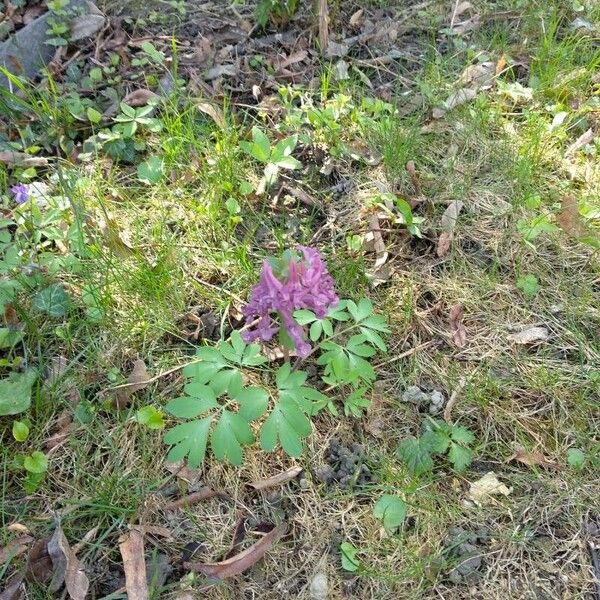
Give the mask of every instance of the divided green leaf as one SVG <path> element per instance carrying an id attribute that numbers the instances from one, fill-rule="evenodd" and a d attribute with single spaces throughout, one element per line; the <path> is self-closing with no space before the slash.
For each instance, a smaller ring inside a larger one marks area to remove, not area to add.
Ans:
<path id="1" fill-rule="evenodd" d="M 407 508 L 405 503 L 402 499 L 395 495 L 385 494 L 378 500 L 374 506 L 373 511 L 374 516 L 382 521 L 384 527 L 388 533 L 391 533 L 403 525 L 406 516 Z"/>

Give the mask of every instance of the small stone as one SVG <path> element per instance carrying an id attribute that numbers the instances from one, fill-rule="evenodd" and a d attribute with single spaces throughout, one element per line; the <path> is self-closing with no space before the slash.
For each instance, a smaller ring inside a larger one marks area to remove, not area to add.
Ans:
<path id="1" fill-rule="evenodd" d="M 417 386 L 409 386 L 402 395 L 402 401 L 407 403 L 411 403 L 417 406 L 421 405 L 429 400 L 429 396 L 425 393 Z"/>
<path id="2" fill-rule="evenodd" d="M 310 585 L 310 596 L 311 600 L 327 600 L 328 596 L 328 581 L 326 573 L 320 571 L 315 574 L 312 579 Z"/>
<path id="3" fill-rule="evenodd" d="M 442 409 L 445 403 L 445 399 L 443 394 L 440 391 L 436 390 L 431 393 L 430 400 L 429 413 L 433 415 L 438 414 Z"/>
<path id="4" fill-rule="evenodd" d="M 299 481 L 299 485 L 301 489 L 305 490 L 309 488 L 310 488 L 310 482 L 305 478 L 301 478 Z"/>

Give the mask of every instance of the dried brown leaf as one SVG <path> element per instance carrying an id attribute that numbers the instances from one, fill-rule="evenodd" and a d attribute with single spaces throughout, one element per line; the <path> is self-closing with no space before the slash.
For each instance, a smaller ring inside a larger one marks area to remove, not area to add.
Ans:
<path id="1" fill-rule="evenodd" d="M 557 463 L 547 458 L 539 451 L 527 451 L 523 448 L 518 448 L 514 455 L 510 457 L 509 461 L 516 460 L 529 466 L 541 466 L 546 468 L 555 467 Z"/>
<path id="2" fill-rule="evenodd" d="M 133 91 L 126 95 L 123 101 L 126 104 L 133 107 L 138 107 L 147 105 L 151 100 L 161 98 L 157 94 L 148 89 L 144 88 L 140 88 Z"/>
<path id="3" fill-rule="evenodd" d="M 48 542 L 47 549 L 53 565 L 53 575 L 52 580 L 49 586 L 49 590 L 55 592 L 59 590 L 64 584 L 71 600 L 85 600 L 89 587 L 89 581 L 85 573 L 83 565 L 76 556 L 69 544 L 60 525 L 58 525 L 52 537 Z"/>
<path id="4" fill-rule="evenodd" d="M 13 558 L 17 557 L 26 552 L 33 541 L 33 539 L 30 535 L 24 534 L 16 538 L 0 549 L 0 565 L 2 565 Z"/>
<path id="5" fill-rule="evenodd" d="M 11 151 L 2 151 L 0 154 L 0 161 L 11 167 L 40 167 L 48 165 L 48 159 L 44 157 L 35 157 L 26 153 Z"/>
<path id="6" fill-rule="evenodd" d="M 415 163 L 412 159 L 406 163 L 406 170 L 411 180 L 414 189 L 417 195 L 421 195 L 421 187 L 418 175 L 416 169 Z"/>
<path id="7" fill-rule="evenodd" d="M 361 8 L 352 14 L 350 18 L 349 23 L 350 27 L 357 29 L 361 27 L 364 21 L 364 9 Z"/>
<path id="8" fill-rule="evenodd" d="M 135 529 L 133 529 L 119 539 L 119 548 L 122 556 L 125 575 L 125 581 L 128 600 L 147 600 L 149 597 L 148 587 L 146 577 L 146 568 L 144 552 L 144 543 L 143 534 Z"/>
<path id="9" fill-rule="evenodd" d="M 7 526 L 7 530 L 12 532 L 14 533 L 18 533 L 22 535 L 31 533 L 30 532 L 28 528 L 28 527 L 20 523 L 16 522 L 12 523 Z M 2 562 L 1 559 L 0 562 Z"/>
<path id="10" fill-rule="evenodd" d="M 569 146 L 565 153 L 565 157 L 569 158 L 575 155 L 575 153 L 584 147 L 592 142 L 595 136 L 593 131 L 591 128 L 586 131 Z"/>
<path id="11" fill-rule="evenodd" d="M 496 74 L 496 63 L 492 61 L 487 61 L 467 66 L 461 75 L 458 82 L 461 88 L 470 88 L 475 90 L 486 89 L 490 88 L 494 82 Z"/>
<path id="12" fill-rule="evenodd" d="M 437 119 L 441 118 L 449 111 L 474 99 L 477 95 L 477 90 L 470 88 L 461 88 L 450 95 L 442 107 L 433 109 L 432 114 L 433 118 Z"/>
<path id="13" fill-rule="evenodd" d="M 502 495 L 507 496 L 512 492 L 512 488 L 508 488 L 504 483 L 500 482 L 494 472 L 489 472 L 478 480 L 472 483 L 471 483 L 468 495 L 469 499 L 473 501 L 476 505 L 481 506 L 490 502 L 493 495 Z"/>
<path id="14" fill-rule="evenodd" d="M 579 208 L 577 198 L 573 196 L 563 196 L 561 199 L 561 210 L 557 217 L 557 221 L 560 226 L 567 234 L 576 238 L 581 237 L 584 230 L 584 226 L 579 213 Z"/>
<path id="15" fill-rule="evenodd" d="M 449 315 L 449 322 L 452 333 L 452 338 L 455 345 L 460 348 L 465 347 L 467 340 L 467 333 L 462 321 L 464 313 L 464 304 L 457 304 L 451 308 Z"/>
<path id="16" fill-rule="evenodd" d="M 195 105 L 199 110 L 210 117 L 220 129 L 226 129 L 226 120 L 223 111 L 212 104 L 207 102 L 200 102 Z"/>
<path id="17" fill-rule="evenodd" d="M 146 366 L 143 360 L 139 359 L 135 361 L 132 371 L 127 380 L 127 384 L 117 390 L 115 397 L 115 405 L 120 410 L 124 409 L 128 404 L 132 394 L 145 388 L 149 384 L 150 375 L 148 374 Z"/>
<path id="18" fill-rule="evenodd" d="M 259 490 L 283 484 L 296 478 L 303 470 L 301 466 L 295 466 L 281 473 L 279 473 L 270 477 L 253 482 L 248 484 L 256 490 Z"/>
<path id="19" fill-rule="evenodd" d="M 287 532 L 287 524 L 283 523 L 273 529 L 254 544 L 245 550 L 227 560 L 217 563 L 208 563 L 188 562 L 184 563 L 184 567 L 192 571 L 203 573 L 208 576 L 220 579 L 224 579 L 241 573 L 252 566 L 261 559 L 264 555 L 273 545 L 278 540 Z"/>
<path id="20" fill-rule="evenodd" d="M 376 258 L 373 268 L 366 273 L 367 277 L 371 280 L 372 285 L 375 287 L 387 281 L 391 275 L 391 271 L 386 263 L 389 255 L 386 249 L 385 243 L 382 236 L 380 227 L 379 218 L 376 214 L 371 214 L 368 220 L 369 232 L 365 237 L 365 245 L 372 245 Z"/>
<path id="21" fill-rule="evenodd" d="M 439 258 L 446 256 L 450 248 L 453 239 L 455 226 L 459 215 L 463 207 L 463 203 L 457 199 L 451 203 L 446 209 L 441 219 L 441 224 L 442 232 L 439 237 L 436 252 Z"/>
<path id="22" fill-rule="evenodd" d="M 277 70 L 283 70 L 292 65 L 301 62 L 307 58 L 308 54 L 307 50 L 300 50 L 291 54 L 285 59 L 280 62 L 276 65 Z"/>
<path id="23" fill-rule="evenodd" d="M 549 332 L 547 328 L 538 326 L 534 326 L 508 336 L 508 339 L 520 345 L 526 345 L 546 341 L 549 337 Z"/>
<path id="24" fill-rule="evenodd" d="M 20 600 L 24 597 L 25 591 L 23 584 L 23 580 L 24 578 L 23 574 L 18 574 L 8 582 L 8 584 L 0 594 L 0 600 Z"/>
<path id="25" fill-rule="evenodd" d="M 28 561 L 26 571 L 26 578 L 37 582 L 41 584 L 45 584 L 49 582 L 52 577 L 53 569 L 52 561 L 48 553 L 48 538 L 43 538 L 35 541 L 32 545 L 28 555 Z"/>

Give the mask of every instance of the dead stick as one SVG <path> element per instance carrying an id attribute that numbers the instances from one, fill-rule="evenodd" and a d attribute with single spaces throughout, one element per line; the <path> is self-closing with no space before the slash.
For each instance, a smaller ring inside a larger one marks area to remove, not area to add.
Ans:
<path id="1" fill-rule="evenodd" d="M 443 413 L 443 417 L 446 422 L 450 424 L 451 418 L 451 413 L 454 406 L 458 400 L 466 384 L 466 378 L 462 376 L 459 381 L 458 385 L 452 393 Z"/>
<path id="2" fill-rule="evenodd" d="M 172 510 L 187 507 L 218 495 L 218 493 L 209 487 L 203 487 L 198 491 L 178 500 L 167 503 L 164 507 L 165 510 Z"/>

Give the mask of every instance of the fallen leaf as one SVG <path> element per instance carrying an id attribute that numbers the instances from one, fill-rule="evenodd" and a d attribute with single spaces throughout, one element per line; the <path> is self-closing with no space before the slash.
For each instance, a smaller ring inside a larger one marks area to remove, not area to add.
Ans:
<path id="1" fill-rule="evenodd" d="M 175 463 L 169 463 L 165 465 L 166 469 L 171 473 L 177 477 L 190 484 L 193 484 L 200 480 L 201 474 L 201 469 L 195 469 L 188 466 L 183 461 L 179 461 Z"/>
<path id="2" fill-rule="evenodd" d="M 364 19 L 363 20 L 364 13 L 364 9 L 361 8 L 352 14 L 350 18 L 349 23 L 350 27 L 358 29 L 362 26 Z"/>
<path id="3" fill-rule="evenodd" d="M 59 355 L 50 358 L 50 363 L 47 368 L 47 372 L 45 381 L 48 385 L 52 385 L 60 379 L 61 375 L 65 372 L 67 368 L 69 363 L 67 358 L 63 356 Z"/>
<path id="4" fill-rule="evenodd" d="M 210 103 L 206 102 L 200 102 L 195 105 L 199 110 L 210 117 L 220 129 L 226 129 L 226 120 L 224 115 L 222 111 L 214 105 Z"/>
<path id="5" fill-rule="evenodd" d="M 486 61 L 481 63 L 477 63 L 467 66 L 461 75 L 458 82 L 461 88 L 469 88 L 477 91 L 483 89 L 489 89 L 493 85 L 496 74 L 496 63 L 492 61 Z"/>
<path id="6" fill-rule="evenodd" d="M 114 220 L 108 219 L 105 224 L 101 225 L 101 231 L 103 235 L 106 246 L 118 257 L 123 259 L 132 257 L 137 255 L 135 249 L 124 240 L 118 225 Z"/>
<path id="7" fill-rule="evenodd" d="M 459 200 L 455 200 L 447 207 L 441 219 L 441 224 L 442 232 L 439 237 L 436 250 L 437 256 L 441 258 L 447 255 L 450 248 L 454 233 L 454 229 L 459 215 L 463 207 L 463 203 Z"/>
<path id="8" fill-rule="evenodd" d="M 297 357 L 297 352 L 293 349 L 288 349 L 281 345 L 270 347 L 272 346 L 263 346 L 262 352 L 265 357 L 270 362 L 279 361 L 277 360 L 285 359 L 286 360 L 290 358 Z"/>
<path id="9" fill-rule="evenodd" d="M 135 529 L 133 529 L 119 539 L 119 548 L 122 556 L 125 575 L 125 581 L 128 600 L 147 600 L 149 597 L 148 587 L 146 577 L 146 568 L 144 552 L 144 541 L 142 533 Z"/>
<path id="10" fill-rule="evenodd" d="M 33 539 L 30 535 L 24 534 L 16 538 L 0 549 L 0 565 L 2 565 L 13 558 L 17 557 L 26 552 L 33 541 Z"/>
<path id="11" fill-rule="evenodd" d="M 489 503 L 493 495 L 501 495 L 508 496 L 512 491 L 512 489 L 507 487 L 504 483 L 500 482 L 494 472 L 489 472 L 477 481 L 471 483 L 468 494 L 468 498 L 473 501 L 476 505 L 481 506 L 487 503 Z"/>
<path id="12" fill-rule="evenodd" d="M 40 584 L 46 584 L 51 580 L 53 571 L 53 564 L 48 552 L 48 538 L 44 538 L 35 541 L 32 545 L 28 555 L 28 560 L 26 570 L 26 579 L 35 581 Z"/>
<path id="13" fill-rule="evenodd" d="M 507 59 L 505 55 L 502 55 L 498 60 L 495 66 L 495 75 L 498 76 L 502 74 L 506 68 L 508 63 L 507 64 Z"/>
<path id="14" fill-rule="evenodd" d="M 137 107 L 144 106 L 154 99 L 159 99 L 160 97 L 155 93 L 148 89 L 144 88 L 140 88 L 133 91 L 128 94 L 123 98 L 123 102 L 128 105 L 133 107 Z"/>
<path id="15" fill-rule="evenodd" d="M 516 460 L 529 466 L 541 466 L 546 468 L 555 467 L 556 463 L 548 459 L 539 451 L 527 451 L 523 448 L 518 448 L 516 452 L 507 460 L 509 461 Z"/>
<path id="16" fill-rule="evenodd" d="M 205 72 L 203 78 L 207 81 L 211 81 L 220 77 L 224 76 L 228 76 L 232 77 L 237 74 L 237 69 L 232 65 L 218 65 L 210 69 Z"/>
<path id="17" fill-rule="evenodd" d="M 198 491 L 178 500 L 169 502 L 163 506 L 164 510 L 172 510 L 187 507 L 218 495 L 218 493 L 209 487 L 203 487 Z"/>
<path id="18" fill-rule="evenodd" d="M 134 529 L 138 531 L 143 535 L 152 535 L 160 537 L 173 541 L 174 539 L 171 531 L 164 526 L 152 525 L 131 525 L 130 529 Z"/>
<path id="19" fill-rule="evenodd" d="M 591 128 L 586 131 L 566 149 L 565 156 L 568 158 L 574 156 L 576 152 L 592 142 L 595 136 L 593 131 Z"/>
<path id="20" fill-rule="evenodd" d="M 83 565 L 76 556 L 69 544 L 60 525 L 58 525 L 52 537 L 48 542 L 47 549 L 53 565 L 53 575 L 52 580 L 49 586 L 49 590 L 56 593 L 64 584 L 71 600 L 85 600 L 89 587 L 89 581 L 85 573 Z"/>
<path id="21" fill-rule="evenodd" d="M 432 115 L 435 120 L 436 119 L 442 118 L 447 112 L 474 99 L 477 95 L 477 90 L 470 88 L 461 88 L 450 95 L 443 105 L 442 107 L 433 108 Z"/>
<path id="22" fill-rule="evenodd" d="M 342 81 L 350 79 L 349 72 L 349 64 L 345 60 L 341 59 L 336 62 L 333 68 L 333 73 L 336 81 Z"/>
<path id="23" fill-rule="evenodd" d="M 579 208 L 577 198 L 573 196 L 563 196 L 561 199 L 561 210 L 557 217 L 557 221 L 560 226 L 567 234 L 577 238 L 581 237 L 584 231 L 584 226 L 579 213 Z"/>
<path id="24" fill-rule="evenodd" d="M 11 167 L 39 167 L 48 165 L 48 159 L 43 157 L 35 157 L 25 153 L 10 151 L 0 152 L 0 161 Z"/>
<path id="25" fill-rule="evenodd" d="M 367 247 L 371 247 L 375 253 L 376 257 L 375 262 L 372 269 L 366 272 L 367 277 L 371 280 L 371 284 L 375 287 L 387 281 L 391 274 L 389 267 L 386 263 L 389 255 L 386 248 L 382 235 L 378 216 L 375 214 L 371 214 L 368 220 L 369 232 L 365 237 L 364 243 Z"/>
<path id="26" fill-rule="evenodd" d="M 518 344 L 525 345 L 546 341 L 549 337 L 549 333 L 548 329 L 544 327 L 535 326 L 523 330 L 514 334 L 509 335 L 508 339 Z"/>
<path id="27" fill-rule="evenodd" d="M 61 413 L 52 428 L 54 433 L 44 441 L 44 450 L 51 450 L 68 438 L 73 428 L 71 413 L 67 411 Z"/>
<path id="28" fill-rule="evenodd" d="M 322 204 L 313 196 L 301 188 L 289 186 L 287 184 L 282 187 L 294 198 L 304 204 L 311 207 L 323 209 Z"/>
<path id="29" fill-rule="evenodd" d="M 188 562 L 184 563 L 184 567 L 195 572 L 200 572 L 208 576 L 220 579 L 224 579 L 241 573 L 252 566 L 261 559 L 264 555 L 273 545 L 278 540 L 287 532 L 287 524 L 283 523 L 278 526 L 274 527 L 270 532 L 264 535 L 261 539 L 245 550 L 227 560 L 217 563 L 208 563 Z"/>
<path id="30" fill-rule="evenodd" d="M 7 530 L 12 532 L 14 533 L 25 534 L 29 534 L 30 532 L 26 525 L 16 522 L 7 526 Z M 2 562 L 1 559 L 0 562 Z"/>
<path id="31" fill-rule="evenodd" d="M 260 490 L 282 484 L 292 480 L 298 476 L 303 470 L 301 466 L 295 466 L 281 473 L 279 473 L 270 477 L 253 482 L 248 484 L 256 490 Z"/>
<path id="32" fill-rule="evenodd" d="M 115 397 L 115 405 L 120 410 L 124 409 L 128 404 L 132 394 L 143 389 L 148 385 L 148 381 L 150 378 L 145 364 L 143 360 L 139 359 L 135 361 L 132 371 L 127 380 L 127 384 L 117 390 Z"/>
<path id="33" fill-rule="evenodd" d="M 328 42 L 327 49 L 325 54 L 327 58 L 331 58 L 336 57 L 341 58 L 347 55 L 350 49 L 347 44 L 341 44 L 331 41 Z"/>
<path id="34" fill-rule="evenodd" d="M 0 600 L 20 600 L 24 597 L 23 580 L 24 578 L 22 574 L 20 574 L 15 577 L 13 581 L 9 581 L 8 584 L 0 594 Z"/>
<path id="35" fill-rule="evenodd" d="M 415 163 L 412 159 L 406 163 L 406 170 L 411 180 L 414 189 L 416 194 L 420 196 L 421 194 L 421 188 L 419 178 L 416 169 Z"/>
<path id="36" fill-rule="evenodd" d="M 75 555 L 80 551 L 88 544 L 94 541 L 96 537 L 99 530 L 99 526 L 95 526 L 95 527 L 88 531 L 79 542 L 75 543 L 72 547 L 72 550 Z"/>
<path id="37" fill-rule="evenodd" d="M 452 338 L 455 345 L 460 348 L 465 347 L 467 340 L 467 336 L 466 329 L 463 324 L 462 321 L 464 313 L 464 305 L 458 304 L 451 308 L 449 315 L 449 322 L 452 333 Z"/>
<path id="38" fill-rule="evenodd" d="M 287 58 L 276 64 L 276 71 L 284 71 L 287 67 L 302 61 L 307 58 L 308 54 L 307 50 L 300 50 L 296 52 L 291 54 Z"/>

